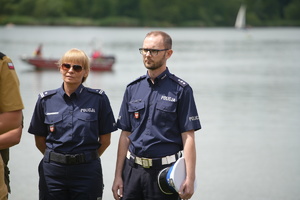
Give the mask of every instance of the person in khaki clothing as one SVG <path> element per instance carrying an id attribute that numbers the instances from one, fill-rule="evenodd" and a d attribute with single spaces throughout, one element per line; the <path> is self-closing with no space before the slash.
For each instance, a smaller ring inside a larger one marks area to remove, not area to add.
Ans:
<path id="1" fill-rule="evenodd" d="M 22 129 L 22 110 L 24 107 L 21 96 L 19 86 L 19 81 L 13 64 L 10 58 L 0 52 L 0 141 L 0 151 L 4 151 L 2 148 L 7 148 L 19 142 Z M 8 188 L 5 182 L 4 173 L 5 164 L 8 160 L 3 161 L 2 156 L 0 153 L 0 200 L 6 200 L 8 195 Z M 7 150 L 6 151 L 6 155 L 8 155 Z M 17 138 L 17 140 L 14 139 Z"/>

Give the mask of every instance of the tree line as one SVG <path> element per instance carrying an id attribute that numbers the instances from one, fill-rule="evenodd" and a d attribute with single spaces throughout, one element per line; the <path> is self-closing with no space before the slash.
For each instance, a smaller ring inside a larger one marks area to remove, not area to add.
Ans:
<path id="1" fill-rule="evenodd" d="M 0 24 L 4 25 L 9 23 L 25 25 L 84 25 L 107 26 L 154 26 L 173 27 L 171 26 L 194 27 L 233 26 L 239 8 L 243 3 L 247 8 L 247 20 L 246 22 L 248 26 L 300 26 L 300 0 L 0 0 Z"/>

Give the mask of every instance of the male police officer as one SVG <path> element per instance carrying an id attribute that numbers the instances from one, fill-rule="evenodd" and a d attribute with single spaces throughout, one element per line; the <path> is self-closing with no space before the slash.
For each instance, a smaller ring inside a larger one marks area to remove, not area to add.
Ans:
<path id="1" fill-rule="evenodd" d="M 130 83 L 126 89 L 117 124 L 122 131 L 120 136 L 118 153 L 114 183 L 112 188 L 115 199 L 132 200 L 147 200 L 162 199 L 177 200 L 178 198 L 187 199 L 191 198 L 194 192 L 196 153 L 194 137 L 194 131 L 201 128 L 191 87 L 184 81 L 169 72 L 165 62 L 172 56 L 172 40 L 168 34 L 160 31 L 155 31 L 147 34 L 144 40 L 143 47 L 139 49 L 143 57 L 144 64 L 147 69 L 147 74 Z M 178 193 L 168 194 L 163 193 L 159 188 L 157 181 L 157 177 L 160 171 L 165 168 L 172 165 L 180 156 L 181 150 L 184 150 L 184 155 L 186 162 L 187 175 Z"/>

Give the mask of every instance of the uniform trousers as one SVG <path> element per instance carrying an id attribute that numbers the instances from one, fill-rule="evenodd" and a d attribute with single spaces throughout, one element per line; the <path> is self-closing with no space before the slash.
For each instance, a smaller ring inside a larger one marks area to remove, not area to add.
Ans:
<path id="1" fill-rule="evenodd" d="M 48 162 L 42 160 L 39 165 L 39 199 L 42 200 L 101 200 L 103 192 L 103 179 L 101 163 L 100 158 L 87 163 L 73 165 L 69 165 L 57 163 L 52 161 Z"/>
<path id="2" fill-rule="evenodd" d="M 179 200 L 179 194 L 175 193 L 171 195 L 164 194 L 159 188 L 158 184 L 158 180 L 157 178 L 160 171 L 165 168 L 171 165 L 165 165 L 160 168 L 154 168 L 156 169 L 148 168 L 144 168 L 137 164 L 133 163 L 133 160 L 125 159 L 123 171 L 123 196 L 122 200 Z"/>

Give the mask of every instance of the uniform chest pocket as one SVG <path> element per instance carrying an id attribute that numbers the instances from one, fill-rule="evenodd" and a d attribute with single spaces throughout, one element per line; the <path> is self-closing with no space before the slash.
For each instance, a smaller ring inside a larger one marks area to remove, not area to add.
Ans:
<path id="1" fill-rule="evenodd" d="M 144 106 L 144 102 L 140 101 L 142 102 L 138 101 L 140 102 L 129 102 L 128 108 L 128 112 L 135 112 L 139 111 L 144 110 L 145 104 Z"/>
<path id="2" fill-rule="evenodd" d="M 159 101 L 156 106 L 156 108 L 160 111 L 171 113 L 175 113 L 176 112 L 177 104 L 176 102 L 175 102 Z"/>
<path id="3" fill-rule="evenodd" d="M 62 115 L 58 114 L 54 115 L 47 115 L 46 114 L 44 123 L 49 125 L 52 124 L 57 124 L 63 120 L 63 119 Z"/>
<path id="4" fill-rule="evenodd" d="M 86 129 L 84 130 L 91 131 L 96 131 L 98 127 L 97 122 L 98 122 L 98 118 L 96 113 L 81 113 L 75 116 L 75 118 L 78 118 L 78 121 L 74 123 L 76 123 L 76 127 L 81 130 Z"/>
<path id="5" fill-rule="evenodd" d="M 175 123 L 176 125 L 177 115 L 177 111 L 176 113 L 177 107 L 177 102 L 159 101 L 156 106 L 156 108 L 154 116 L 154 123 L 155 123 L 163 127 L 166 126 L 172 127 Z"/>
<path id="6" fill-rule="evenodd" d="M 54 115 L 46 115 L 45 118 L 44 122 L 47 126 L 48 133 L 49 133 L 51 137 L 56 137 L 54 136 L 58 134 L 55 134 L 55 133 L 64 131 L 63 122 L 63 116 L 61 114 L 58 114 Z"/>
<path id="7" fill-rule="evenodd" d="M 132 130 L 136 129 L 140 124 L 141 123 L 141 119 L 143 119 L 145 110 L 145 105 L 143 101 L 135 101 L 133 102 L 129 102 L 128 109 L 128 110 L 130 117 L 131 126 Z"/>
<path id="8" fill-rule="evenodd" d="M 82 121 L 90 122 L 98 120 L 97 119 L 97 115 L 94 113 L 81 113 L 79 114 L 78 114 L 77 118 Z"/>
<path id="9" fill-rule="evenodd" d="M 77 118 L 78 120 L 74 122 L 75 126 L 77 130 L 77 134 L 79 134 L 79 136 L 84 137 L 90 138 L 91 136 L 95 134 L 97 136 L 99 132 L 99 130 L 98 115 L 95 113 L 84 113 L 80 112 L 82 113 L 78 113 L 75 115 L 75 119 Z M 85 134 L 88 133 L 90 134 Z"/>

